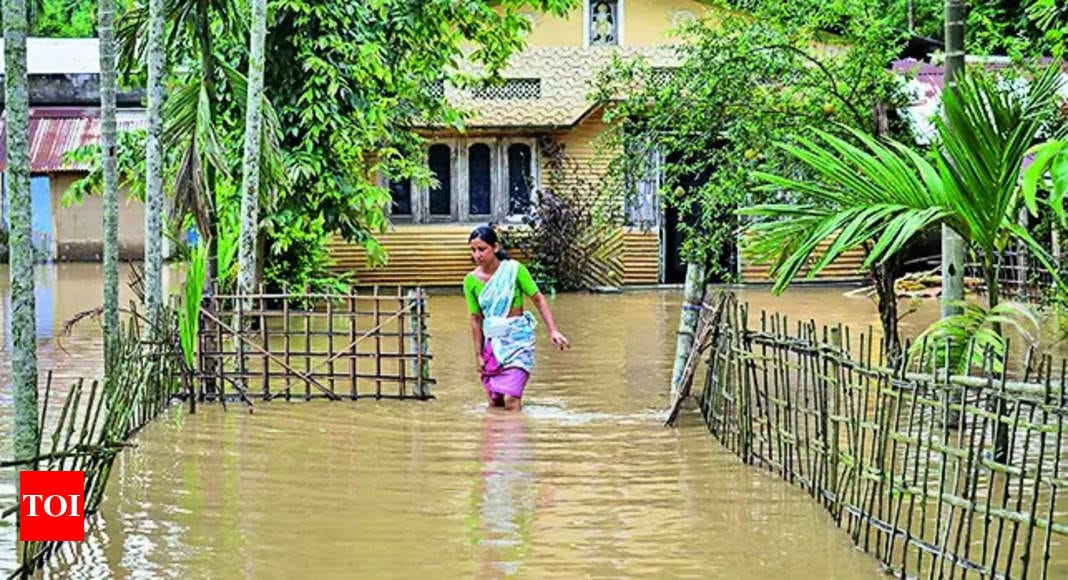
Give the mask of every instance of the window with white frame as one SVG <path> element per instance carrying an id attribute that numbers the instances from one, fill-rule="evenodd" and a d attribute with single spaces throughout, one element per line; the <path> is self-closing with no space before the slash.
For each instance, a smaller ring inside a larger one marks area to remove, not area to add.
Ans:
<path id="1" fill-rule="evenodd" d="M 436 182 L 426 186 L 415 185 L 408 180 L 388 181 L 392 200 L 390 212 L 393 220 L 419 223 L 442 222 L 517 222 L 531 209 L 537 189 L 539 177 L 536 142 L 528 138 L 472 137 L 434 141 L 427 149 L 427 165 Z"/>

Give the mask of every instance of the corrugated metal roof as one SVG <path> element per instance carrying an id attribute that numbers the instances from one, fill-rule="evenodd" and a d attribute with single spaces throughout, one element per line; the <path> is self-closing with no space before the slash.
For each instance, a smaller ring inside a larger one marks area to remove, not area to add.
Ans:
<path id="1" fill-rule="evenodd" d="M 100 137 L 99 108 L 44 107 L 31 109 L 30 128 L 30 153 L 31 171 L 35 173 L 51 173 L 71 171 L 87 171 L 91 168 L 86 164 L 72 164 L 64 162 L 63 157 L 67 152 L 93 142 L 98 142 Z M 145 128 L 143 110 L 122 109 L 117 112 L 118 131 L 125 131 Z M 6 146 L 6 117 L 0 120 L 0 171 L 6 170 L 7 151 Z"/>

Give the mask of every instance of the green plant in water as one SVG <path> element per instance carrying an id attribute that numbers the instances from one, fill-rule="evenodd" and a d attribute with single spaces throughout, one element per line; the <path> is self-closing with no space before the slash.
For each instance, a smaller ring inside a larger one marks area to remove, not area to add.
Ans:
<path id="1" fill-rule="evenodd" d="M 199 328 L 199 318 L 206 274 L 208 254 L 206 244 L 198 244 L 193 251 L 191 257 L 183 291 L 183 306 L 179 313 L 179 327 L 180 341 L 184 357 L 190 368 L 194 367 L 194 358 L 195 342 Z"/>
<path id="2" fill-rule="evenodd" d="M 233 216 L 227 216 L 232 219 L 221 219 L 218 235 L 217 249 L 218 253 L 218 282 L 220 290 L 224 292 L 233 289 L 236 281 L 237 271 L 238 230 L 235 224 L 231 224 Z"/>
<path id="3" fill-rule="evenodd" d="M 919 335 L 907 353 L 911 361 L 925 360 L 933 362 L 937 368 L 949 368 L 952 374 L 966 374 L 971 367 L 1001 373 L 1007 356 L 1007 344 L 1003 330 L 1012 327 L 1027 343 L 1036 344 L 1040 331 L 1039 320 L 1027 305 L 1019 302 L 1002 302 L 989 309 L 979 304 L 970 304 L 965 301 L 955 303 L 962 309 L 962 313 L 938 320 Z M 987 366 L 986 356 L 988 351 L 992 358 Z M 928 355 L 922 359 L 918 356 L 925 351 Z M 932 363 L 927 361 L 924 366 Z"/>

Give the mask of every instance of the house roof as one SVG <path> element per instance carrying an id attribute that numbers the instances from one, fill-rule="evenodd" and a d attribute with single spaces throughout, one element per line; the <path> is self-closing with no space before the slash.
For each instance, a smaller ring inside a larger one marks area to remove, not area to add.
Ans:
<path id="1" fill-rule="evenodd" d="M 90 143 L 98 142 L 100 137 L 99 108 L 45 107 L 37 107 L 30 110 L 30 155 L 31 173 L 51 173 L 71 171 L 89 171 L 90 165 L 83 163 L 77 164 L 65 163 L 62 157 L 65 153 Z M 119 132 L 145 128 L 143 109 L 121 109 L 116 113 Z M 5 171 L 7 166 L 6 115 L 0 121 L 0 171 Z"/>
<path id="2" fill-rule="evenodd" d="M 510 94 L 508 90 L 491 91 L 492 95 L 480 95 L 450 87 L 445 88 L 445 95 L 453 105 L 469 112 L 471 116 L 466 124 L 466 128 L 523 128 L 527 127 L 564 128 L 577 124 L 593 107 L 590 97 L 597 74 L 612 62 L 614 55 L 618 54 L 624 58 L 645 57 L 651 66 L 665 68 L 678 66 L 679 59 L 673 47 L 530 47 L 514 56 L 502 74 L 506 79 L 536 81 L 537 89 L 529 83 Z"/>

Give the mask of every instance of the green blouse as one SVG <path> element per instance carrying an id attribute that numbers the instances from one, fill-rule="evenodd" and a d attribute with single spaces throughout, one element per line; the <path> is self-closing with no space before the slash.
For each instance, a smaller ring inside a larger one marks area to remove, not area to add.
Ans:
<path id="1" fill-rule="evenodd" d="M 524 295 L 532 297 L 540 292 L 525 265 L 518 263 L 516 279 L 516 287 L 512 304 L 513 308 L 522 307 Z M 480 313 L 479 298 L 485 283 L 472 273 L 466 275 L 463 282 L 463 287 L 469 313 L 473 315 Z"/>

